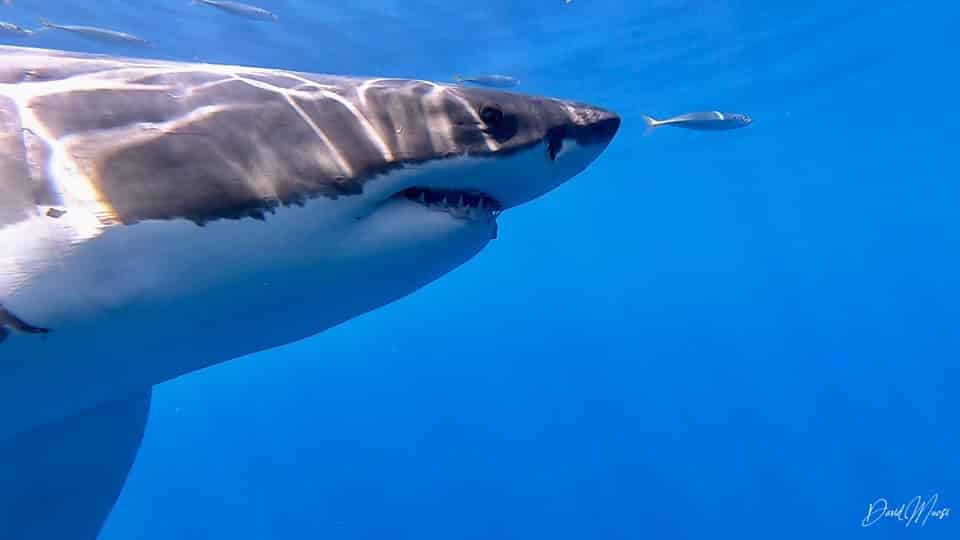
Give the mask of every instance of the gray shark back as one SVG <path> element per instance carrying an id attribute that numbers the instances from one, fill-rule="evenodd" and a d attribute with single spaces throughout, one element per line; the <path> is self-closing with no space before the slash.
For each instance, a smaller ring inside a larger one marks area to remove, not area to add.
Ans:
<path id="1" fill-rule="evenodd" d="M 390 170 L 448 156 L 481 155 L 538 144 L 547 128 L 568 120 L 568 107 L 543 97 L 542 112 L 497 131 L 481 128 L 474 104 L 485 97 L 487 90 L 445 87 L 425 81 L 322 76 L 277 70 L 131 60 L 0 47 L 0 84 L 18 85 L 19 103 L 0 93 L 0 115 L 17 121 L 17 107 L 31 107 L 35 126 L 21 126 L 27 156 L 7 167 L 29 166 L 29 182 L 38 204 L 56 206 L 57 197 L 45 189 L 51 184 L 44 166 L 52 147 L 62 147 L 76 157 L 75 165 L 109 204 L 113 219 L 128 224 L 142 220 L 186 218 L 201 223 L 224 218 L 260 217 L 280 206 L 300 204 L 314 197 L 336 198 L 362 192 L 365 182 Z M 489 93 L 489 100 L 500 109 L 529 109 L 531 97 Z M 29 189 L 19 181 L 18 192 Z M 260 172 L 251 178 L 246 171 Z"/>

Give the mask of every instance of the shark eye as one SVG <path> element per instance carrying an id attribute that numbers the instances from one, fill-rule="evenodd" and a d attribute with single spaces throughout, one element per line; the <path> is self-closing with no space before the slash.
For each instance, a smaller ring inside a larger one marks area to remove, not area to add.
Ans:
<path id="1" fill-rule="evenodd" d="M 519 130 L 520 124 L 516 115 L 510 114 L 506 114 L 497 106 L 487 105 L 479 108 L 479 116 L 484 125 L 482 131 L 491 136 L 499 143 L 504 143 L 509 140 L 517 134 Z"/>
<path id="2" fill-rule="evenodd" d="M 504 116 L 502 110 L 494 106 L 483 106 L 479 112 L 480 117 L 483 122 L 489 126 L 495 127 L 503 121 Z"/>

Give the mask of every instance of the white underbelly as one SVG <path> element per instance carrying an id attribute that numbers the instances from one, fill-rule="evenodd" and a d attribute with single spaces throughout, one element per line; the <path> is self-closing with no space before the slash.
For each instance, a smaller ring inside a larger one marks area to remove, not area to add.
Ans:
<path id="1" fill-rule="evenodd" d="M 28 323 L 51 329 L 47 336 L 16 334 L 0 345 L 0 438 L 30 427 L 216 363 L 301 339 L 404 296 L 468 260 L 489 241 L 489 229 L 399 201 L 359 220 L 350 205 L 319 201 L 303 207 L 286 208 L 266 220 L 218 221 L 201 228 L 187 221 L 160 221 L 112 228 L 78 247 L 2 299 L 5 307 Z"/>

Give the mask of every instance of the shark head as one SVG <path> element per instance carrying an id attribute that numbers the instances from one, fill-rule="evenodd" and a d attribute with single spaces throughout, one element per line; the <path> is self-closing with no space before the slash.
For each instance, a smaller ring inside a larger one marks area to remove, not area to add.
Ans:
<path id="1" fill-rule="evenodd" d="M 474 190 L 487 196 L 502 209 L 518 206 L 544 194 L 581 172 L 601 153 L 614 137 L 620 125 L 620 119 L 616 114 L 597 107 L 569 101 L 462 87 L 443 87 L 441 91 L 443 107 L 438 110 L 426 110 L 425 124 L 436 126 L 446 134 L 449 142 L 441 145 L 431 159 L 443 161 L 452 156 L 456 158 L 451 166 L 461 168 L 463 175 L 459 180 L 448 181 L 446 186 L 421 186 L 425 188 L 439 187 L 443 189 Z"/>
<path id="2" fill-rule="evenodd" d="M 582 172 L 604 151 L 619 129 L 620 117 L 609 110 L 577 102 L 468 87 L 432 85 L 413 92 L 408 84 L 404 90 L 375 94 L 376 98 L 364 101 L 370 112 L 373 102 L 389 107 L 387 112 L 368 116 L 390 116 L 386 131 L 394 135 L 385 142 L 391 150 L 407 151 L 403 165 L 379 175 L 364 184 L 362 207 L 355 224 L 360 231 L 369 226 L 378 232 L 364 236 L 393 246 L 408 245 L 423 269 L 432 275 L 431 262 L 439 269 L 451 268 L 481 250 L 492 239 L 497 237 L 497 215 L 540 197 Z M 405 116 L 404 111 L 417 111 L 418 117 Z M 380 251 L 386 246 L 379 244 L 371 250 Z"/>

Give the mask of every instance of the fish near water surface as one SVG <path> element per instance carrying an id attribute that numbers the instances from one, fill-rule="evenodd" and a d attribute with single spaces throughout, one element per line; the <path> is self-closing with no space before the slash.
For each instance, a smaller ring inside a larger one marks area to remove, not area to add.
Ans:
<path id="1" fill-rule="evenodd" d="M 249 4 L 227 0 L 191 0 L 191 5 L 207 5 L 213 7 L 230 14 L 250 19 L 270 21 L 279 21 L 279 16 L 263 8 Z"/>
<path id="2" fill-rule="evenodd" d="M 22 38 L 34 36 L 36 32 L 32 30 L 13 23 L 5 22 L 0 21 L 0 36 L 20 37 Z"/>
<path id="3" fill-rule="evenodd" d="M 657 120 L 648 116 L 643 116 L 644 121 L 649 129 L 665 126 L 669 126 L 702 131 L 717 131 L 737 129 L 749 126 L 753 121 L 750 116 L 742 113 L 725 113 L 717 111 L 687 113 L 662 120 Z"/>
<path id="4" fill-rule="evenodd" d="M 57 24 L 45 19 L 41 19 L 41 25 L 46 29 L 52 29 L 59 30 L 71 33 L 93 41 L 115 45 L 121 45 L 143 47 L 148 47 L 153 46 L 151 42 L 138 36 L 129 33 L 96 27 L 77 25 L 67 25 Z"/>

